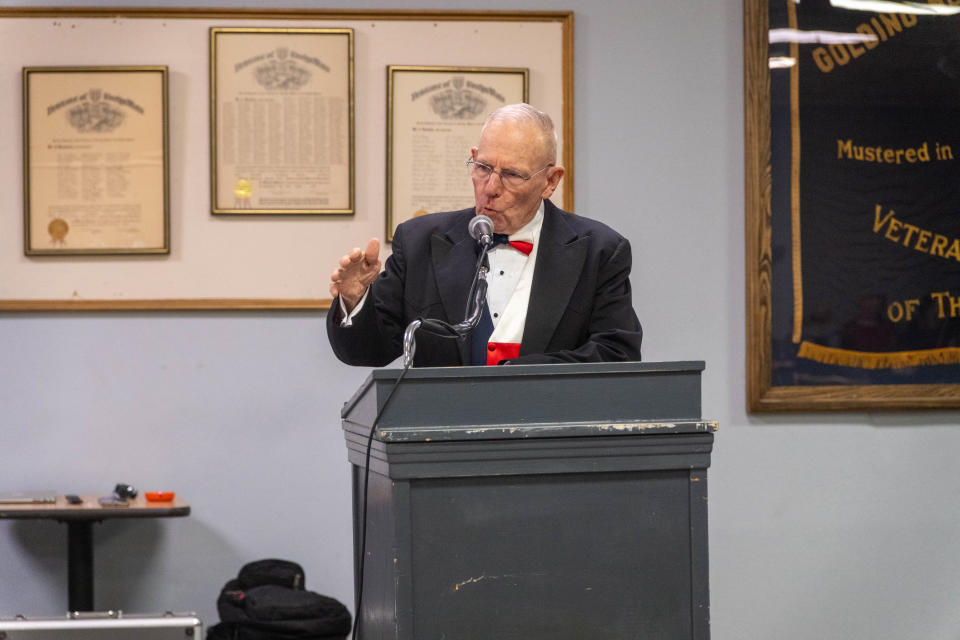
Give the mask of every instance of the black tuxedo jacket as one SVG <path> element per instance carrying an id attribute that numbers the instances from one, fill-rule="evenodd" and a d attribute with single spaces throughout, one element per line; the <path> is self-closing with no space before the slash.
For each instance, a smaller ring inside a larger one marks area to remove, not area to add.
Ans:
<path id="1" fill-rule="evenodd" d="M 546 200 L 528 311 L 519 356 L 510 363 L 542 363 L 608 361 L 640 361 L 642 330 L 632 306 L 629 276 L 632 261 L 629 241 L 602 223 L 562 211 Z M 418 318 L 438 319 L 454 325 L 464 319 L 468 292 L 479 251 L 478 244 L 468 234 L 468 222 L 476 213 L 473 209 L 426 215 L 400 224 L 394 234 L 392 252 L 351 327 L 341 327 L 340 302 L 335 300 L 327 318 L 328 337 L 337 357 L 349 365 L 384 366 L 402 355 L 402 336 L 407 324 Z M 470 364 L 470 340 L 442 338 L 418 330 L 414 366 L 453 366 Z"/>

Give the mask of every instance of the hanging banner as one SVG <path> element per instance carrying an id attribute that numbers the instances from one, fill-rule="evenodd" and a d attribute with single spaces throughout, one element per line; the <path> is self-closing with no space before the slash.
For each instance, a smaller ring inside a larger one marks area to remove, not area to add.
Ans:
<path id="1" fill-rule="evenodd" d="M 868 3 L 846 0 L 797 3 L 791 0 L 769 0 L 768 60 L 770 97 L 770 388 L 896 385 L 953 385 L 960 380 L 960 168 L 960 7 L 910 4 L 910 13 L 882 13 L 866 10 Z M 830 406 L 818 406 L 814 395 L 811 408 L 937 406 L 929 402 L 886 404 L 873 401 L 889 393 L 888 389 L 853 390 L 846 405 L 836 405 L 844 394 L 830 393 Z M 930 391 L 948 404 L 960 402 L 960 389 L 939 388 Z"/>

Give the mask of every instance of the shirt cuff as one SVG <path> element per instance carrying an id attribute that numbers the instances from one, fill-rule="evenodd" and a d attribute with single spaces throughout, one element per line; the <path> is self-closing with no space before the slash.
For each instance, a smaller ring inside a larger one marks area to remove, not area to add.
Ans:
<path id="1" fill-rule="evenodd" d="M 340 327 L 348 327 L 352 326 L 352 321 L 355 316 L 359 314 L 369 294 L 369 286 L 363 296 L 351 312 L 347 313 L 342 297 L 337 296 L 340 308 L 340 314 L 343 318 L 340 323 Z"/>

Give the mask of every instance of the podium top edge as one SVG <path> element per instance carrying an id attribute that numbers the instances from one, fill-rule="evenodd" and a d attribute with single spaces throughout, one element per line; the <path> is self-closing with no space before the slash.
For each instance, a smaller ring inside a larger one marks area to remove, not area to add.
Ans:
<path id="1" fill-rule="evenodd" d="M 524 364 L 497 366 L 465 366 L 410 368 L 405 377 L 418 379 L 437 378 L 519 377 L 524 376 L 601 374 L 649 372 L 700 372 L 705 370 L 705 361 L 696 361 L 638 362 L 560 363 L 544 364 Z M 382 368 L 371 370 L 370 380 L 391 380 L 398 377 L 403 368 Z"/>
<path id="2" fill-rule="evenodd" d="M 495 440 L 504 441 L 554 439 L 648 435 L 665 435 L 715 434 L 719 428 L 718 420 L 664 420 L 626 423 L 583 422 L 532 424 L 513 423 L 446 426 L 389 427 L 377 429 L 373 439 L 383 443 L 442 442 Z M 367 426 L 344 422 L 343 431 L 359 438 L 362 443 L 358 450 L 365 450 L 369 431 Z M 352 439 L 347 435 L 349 447 Z"/>
<path id="3" fill-rule="evenodd" d="M 345 402 L 341 410 L 341 417 L 346 417 L 370 389 L 384 389 L 404 375 L 404 380 L 419 384 L 444 381 L 466 384 L 483 381 L 537 379 L 574 379 L 578 377 L 673 374 L 682 376 L 693 375 L 698 377 L 705 368 L 705 361 L 670 361 L 666 362 L 603 362 L 581 363 L 528 364 L 497 366 L 468 366 L 411 368 L 405 373 L 401 367 L 373 369 L 350 399 Z"/>

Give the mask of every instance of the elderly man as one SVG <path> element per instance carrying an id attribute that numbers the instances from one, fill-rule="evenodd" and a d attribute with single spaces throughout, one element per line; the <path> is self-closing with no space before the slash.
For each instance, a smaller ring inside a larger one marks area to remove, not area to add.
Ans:
<path id="1" fill-rule="evenodd" d="M 414 362 L 415 366 L 439 366 L 640 360 L 641 326 L 632 307 L 630 283 L 631 253 L 628 241 L 604 224 L 560 210 L 549 201 L 565 171 L 556 162 L 557 138 L 551 118 L 528 104 L 504 106 L 488 116 L 469 163 L 475 194 L 475 208 L 423 216 L 400 224 L 394 233 L 393 252 L 382 273 L 377 238 L 343 256 L 331 277 L 330 293 L 336 298 L 327 319 L 328 335 L 335 354 L 347 364 L 382 367 L 401 355 L 403 331 L 416 318 L 438 319 L 453 324 L 463 321 L 470 286 L 480 247 L 467 231 L 473 215 L 483 214 L 492 219 L 495 233 L 510 236 L 489 252 L 490 271 L 487 304 L 479 326 L 467 339 L 451 339 L 419 332 Z"/>

